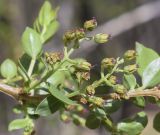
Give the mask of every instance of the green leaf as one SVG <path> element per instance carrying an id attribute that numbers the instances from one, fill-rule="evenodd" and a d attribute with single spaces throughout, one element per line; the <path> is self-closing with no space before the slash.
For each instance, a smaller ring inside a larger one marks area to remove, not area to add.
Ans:
<path id="1" fill-rule="evenodd" d="M 31 28 L 27 27 L 24 32 L 22 36 L 22 45 L 25 52 L 26 53 L 31 57 L 35 59 L 36 59 L 36 58 L 40 53 L 42 49 L 42 44 L 40 36 L 36 31 Z"/>
<path id="2" fill-rule="evenodd" d="M 76 103 L 77 102 L 73 101 L 67 97 L 64 93 L 64 92 L 61 91 L 56 88 L 52 85 L 51 86 L 49 89 L 50 92 L 53 96 L 61 101 L 66 104 L 72 105 L 76 105 Z"/>
<path id="3" fill-rule="evenodd" d="M 119 123 L 118 122 L 117 128 L 119 132 L 124 134 L 131 135 L 139 135 L 146 126 L 148 121 L 147 117 L 145 113 L 146 112 L 142 112 L 138 113 L 133 119 L 127 119 Z"/>
<path id="4" fill-rule="evenodd" d="M 91 129 L 95 129 L 99 127 L 101 123 L 101 120 L 97 118 L 94 114 L 92 114 L 88 116 L 86 120 L 86 124 L 85 122 L 86 127 L 90 128 Z"/>
<path id="5" fill-rule="evenodd" d="M 154 118 L 153 122 L 153 126 L 156 131 L 160 132 L 160 111 L 159 114 L 158 112 Z"/>
<path id="6" fill-rule="evenodd" d="M 52 75 L 50 75 L 52 76 L 48 78 L 47 81 L 49 83 L 56 87 L 60 84 L 63 84 L 65 79 L 65 72 L 61 71 L 57 71 Z"/>
<path id="7" fill-rule="evenodd" d="M 30 119 L 26 118 L 24 119 L 17 119 L 12 121 L 9 125 L 8 130 L 10 131 L 24 128 L 28 126 L 30 124 L 31 124 L 32 121 Z"/>
<path id="8" fill-rule="evenodd" d="M 146 104 L 145 101 L 144 97 L 136 97 L 135 99 L 134 97 L 133 103 L 139 107 L 140 107 L 144 108 Z"/>
<path id="9" fill-rule="evenodd" d="M 108 100 L 108 101 L 104 106 L 105 112 L 108 113 L 112 113 L 117 111 L 122 105 L 122 101 L 118 100 Z"/>
<path id="10" fill-rule="evenodd" d="M 128 90 L 133 89 L 135 88 L 137 84 L 135 76 L 132 74 L 126 75 L 128 74 L 124 74 L 123 79 L 123 84 Z"/>
<path id="11" fill-rule="evenodd" d="M 142 80 L 143 88 L 150 87 L 152 87 L 158 84 L 159 82 L 160 84 L 160 58 L 153 60 L 146 68 L 143 73 L 142 78 Z"/>
<path id="12" fill-rule="evenodd" d="M 54 113 L 58 110 L 63 106 L 63 103 L 59 100 L 56 98 L 52 96 L 50 96 L 46 98 L 37 106 L 35 113 L 41 115 L 42 116 L 46 116 L 50 115 Z"/>
<path id="13" fill-rule="evenodd" d="M 50 22 L 56 18 L 57 14 L 58 7 L 55 11 L 52 9 L 52 7 L 49 1 L 45 1 L 40 10 L 39 17 L 38 16 L 39 23 L 43 26 L 48 26 L 46 25 L 50 24 Z"/>
<path id="14" fill-rule="evenodd" d="M 6 59 L 1 65 L 0 71 L 1 69 L 1 75 L 5 78 L 10 79 L 17 75 L 17 67 L 15 63 L 11 60 L 10 59 Z"/>
<path id="15" fill-rule="evenodd" d="M 46 32 L 43 34 L 42 39 L 43 37 L 42 41 L 44 42 L 50 39 L 57 31 L 59 27 L 59 22 L 58 21 L 54 21 L 48 25 L 46 29 Z"/>
<path id="16" fill-rule="evenodd" d="M 93 109 L 93 111 L 94 115 L 98 118 L 102 118 L 106 117 L 106 114 L 104 110 L 100 108 L 97 107 Z"/>
<path id="17" fill-rule="evenodd" d="M 137 54 L 136 61 L 139 67 L 138 70 L 139 75 L 142 76 L 143 73 L 145 69 L 148 65 L 150 62 L 159 57 L 159 55 L 153 50 L 149 48 L 144 47 L 143 45 L 137 42 L 136 43 L 136 52 Z"/>

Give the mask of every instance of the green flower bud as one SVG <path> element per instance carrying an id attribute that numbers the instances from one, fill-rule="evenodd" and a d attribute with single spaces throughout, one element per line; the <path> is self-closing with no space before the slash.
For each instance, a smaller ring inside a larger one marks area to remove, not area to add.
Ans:
<path id="1" fill-rule="evenodd" d="M 126 88 L 122 85 L 120 84 L 116 84 L 118 85 L 114 85 L 116 86 L 114 87 L 116 92 L 119 94 L 124 94 L 126 92 Z"/>
<path id="2" fill-rule="evenodd" d="M 112 58 L 106 58 L 102 60 L 101 65 L 103 67 L 109 69 L 113 68 L 116 63 L 116 59 Z"/>
<path id="3" fill-rule="evenodd" d="M 102 107 L 103 106 L 105 101 L 101 98 L 99 97 L 93 97 L 89 99 L 90 102 L 100 107 Z"/>
<path id="4" fill-rule="evenodd" d="M 71 41 L 75 39 L 75 34 L 76 36 L 75 31 L 71 30 L 73 31 L 68 31 L 64 34 L 63 39 L 64 42 L 66 43 Z"/>
<path id="5" fill-rule="evenodd" d="M 84 23 L 84 28 L 87 30 L 91 31 L 97 27 L 97 22 L 95 18 L 94 18 L 90 20 L 89 20 Z"/>
<path id="6" fill-rule="evenodd" d="M 87 86 L 86 91 L 88 95 L 94 95 L 95 93 L 95 89 L 92 85 L 88 85 L 90 86 Z"/>
<path id="7" fill-rule="evenodd" d="M 60 119 L 64 122 L 69 122 L 70 120 L 70 118 L 67 114 L 63 113 L 60 115 Z"/>
<path id="8" fill-rule="evenodd" d="M 76 39 L 79 39 L 77 40 L 84 38 L 85 37 L 85 33 L 83 28 L 80 28 L 75 30 Z"/>
<path id="9" fill-rule="evenodd" d="M 117 82 L 117 77 L 112 75 L 112 76 L 109 77 L 109 80 L 111 84 L 115 85 Z"/>
<path id="10" fill-rule="evenodd" d="M 94 36 L 94 41 L 97 43 L 105 43 L 110 39 L 110 35 L 109 34 L 105 34 L 101 33 Z"/>
<path id="11" fill-rule="evenodd" d="M 136 71 L 137 71 L 138 67 L 137 64 L 132 64 L 134 65 L 129 65 L 124 67 L 124 70 L 127 72 L 132 73 Z"/>
<path id="12" fill-rule="evenodd" d="M 91 64 L 89 62 L 85 61 L 81 61 L 77 63 L 79 65 L 76 65 L 76 67 L 82 70 L 84 70 L 89 71 L 91 68 Z"/>
<path id="13" fill-rule="evenodd" d="M 76 111 L 81 112 L 85 111 L 84 110 L 84 107 L 81 105 L 77 105 L 76 107 Z"/>
<path id="14" fill-rule="evenodd" d="M 129 50 L 127 51 L 126 51 L 124 55 L 124 59 L 128 61 L 134 60 L 136 58 L 136 54 L 135 50 Z"/>

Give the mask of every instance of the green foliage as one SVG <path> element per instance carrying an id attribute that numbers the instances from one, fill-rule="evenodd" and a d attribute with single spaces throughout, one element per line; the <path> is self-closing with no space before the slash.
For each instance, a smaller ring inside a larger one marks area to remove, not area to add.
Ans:
<path id="1" fill-rule="evenodd" d="M 136 43 L 137 60 L 137 63 L 139 67 L 138 71 L 139 75 L 143 76 L 142 75 L 145 69 L 151 61 L 152 61 L 157 58 L 159 58 L 159 56 L 156 52 L 149 48 L 144 47 L 143 45 L 137 42 Z"/>
<path id="2" fill-rule="evenodd" d="M 160 74 L 160 58 L 156 58 L 158 59 L 153 60 L 145 69 L 142 76 L 142 83 L 144 88 L 148 87 L 152 87 L 160 83 L 160 76 L 159 78 Z"/>
<path id="3" fill-rule="evenodd" d="M 79 48 L 81 41 L 93 41 L 97 43 L 107 43 L 110 38 L 110 34 L 98 33 L 92 36 L 87 33 L 97 27 L 97 22 L 94 18 L 83 23 L 82 28 L 74 29 L 66 32 L 63 36 L 64 47 L 63 52 L 44 52 L 43 45 L 55 34 L 59 27 L 59 22 L 56 20 L 58 8 L 53 9 L 49 1 L 45 1 L 37 18 L 34 23 L 34 28 L 26 28 L 22 36 L 22 44 L 24 53 L 20 58 L 17 65 L 12 61 L 8 59 L 1 64 L 1 74 L 3 78 L 0 81 L 0 91 L 14 98 L 22 104 L 14 108 L 13 111 L 17 114 L 24 114 L 24 119 L 18 119 L 11 122 L 9 126 L 9 131 L 20 129 L 24 129 L 24 135 L 33 134 L 34 126 L 33 120 L 37 120 L 41 115 L 46 117 L 56 112 L 60 112 L 60 117 L 63 122 L 73 121 L 74 124 L 89 127 L 87 128 L 94 129 L 101 126 L 113 134 L 120 135 L 139 135 L 147 125 L 147 117 L 144 111 L 139 113 L 134 117 L 126 119 L 121 122 L 115 122 L 112 118 L 112 114 L 120 109 L 123 104 L 123 101 L 131 100 L 133 104 L 141 108 L 146 107 L 146 99 L 150 102 L 158 105 L 160 101 L 160 93 L 158 85 L 160 82 L 160 59 L 158 54 L 151 49 L 144 47 L 141 43 L 136 43 L 136 50 L 127 50 L 122 57 L 114 58 L 105 58 L 101 61 L 100 78 L 96 79 L 90 79 L 91 75 L 90 76 L 92 65 L 85 58 L 77 58 L 73 59 L 70 57 L 73 52 Z M 158 131 L 160 131 L 158 123 L 160 122 L 158 113 L 154 120 L 154 128 Z M 137 72 L 140 76 L 137 80 Z M 101 88 L 106 89 L 101 92 Z M 139 80 L 143 83 L 141 84 L 138 80 Z"/>
<path id="4" fill-rule="evenodd" d="M 36 31 L 31 28 L 27 27 L 24 32 L 22 36 L 22 45 L 25 52 L 26 53 L 31 57 L 35 59 L 36 59 L 38 55 L 39 55 L 42 50 L 42 43 L 40 37 L 40 36 Z"/>
<path id="5" fill-rule="evenodd" d="M 1 65 L 1 69 L 0 70 L 1 70 L 1 74 L 4 78 L 9 79 L 10 79 L 16 76 L 17 74 L 17 67 L 15 63 L 11 60 L 10 59 L 6 59 Z"/>
<path id="6" fill-rule="evenodd" d="M 153 122 L 153 126 L 156 131 L 160 132 L 160 123 L 159 125 L 160 119 L 160 112 L 158 113 L 157 113 L 155 117 Z"/>
<path id="7" fill-rule="evenodd" d="M 118 123 L 118 126 L 117 127 L 119 132 L 123 134 L 132 135 L 139 135 L 145 127 L 147 124 L 148 120 L 146 115 L 145 112 L 140 112 L 132 119 L 127 119 L 122 122 Z"/>
<path id="8" fill-rule="evenodd" d="M 63 103 L 59 100 L 56 98 L 52 96 L 49 96 L 47 97 L 37 106 L 36 111 L 35 113 L 40 115 L 41 116 L 48 116 L 54 113 L 62 107 L 63 107 Z"/>

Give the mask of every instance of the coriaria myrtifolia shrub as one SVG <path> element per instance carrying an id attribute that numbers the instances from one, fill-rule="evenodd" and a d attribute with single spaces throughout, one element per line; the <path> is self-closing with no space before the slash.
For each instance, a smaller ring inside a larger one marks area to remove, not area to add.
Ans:
<path id="1" fill-rule="evenodd" d="M 24 53 L 18 60 L 16 65 L 11 59 L 4 60 L 0 67 L 2 78 L 0 81 L 0 91 L 8 95 L 17 100 L 19 104 L 13 108 L 13 111 L 18 114 L 23 114 L 23 118 L 14 120 L 9 125 L 9 131 L 20 129 L 24 129 L 24 135 L 34 134 L 34 121 L 41 116 L 48 116 L 59 111 L 60 119 L 65 122 L 69 122 L 72 121 L 75 125 L 84 126 L 93 129 L 97 128 L 101 125 L 108 131 L 115 135 L 139 135 L 146 126 L 148 121 L 146 113 L 143 111 L 139 112 L 130 118 L 127 118 L 117 123 L 112 120 L 111 115 L 119 109 L 124 101 L 130 101 L 135 105 L 143 109 L 147 103 L 151 103 L 159 105 L 160 101 L 160 90 L 159 86 L 160 80 L 160 55 L 151 49 L 144 47 L 141 43 L 136 43 L 136 49 L 126 51 L 122 57 L 114 58 L 104 58 L 101 62 L 100 78 L 91 82 L 90 79 L 90 71 L 93 66 L 86 59 L 80 58 L 71 59 L 70 56 L 75 50 L 80 48 L 80 42 L 84 41 L 88 42 L 91 40 L 99 44 L 108 42 L 110 35 L 101 33 L 92 36 L 87 34 L 98 26 L 95 18 L 94 18 L 85 22 L 82 28 L 74 29 L 66 32 L 63 37 L 64 48 L 63 52 L 44 52 L 43 49 L 44 44 L 55 34 L 59 27 L 59 23 L 56 18 L 57 16 L 58 8 L 52 9 L 51 4 L 46 0 L 41 9 L 37 18 L 34 23 L 33 27 L 27 27 L 22 36 L 22 45 Z M 159 124 L 160 120 L 160 112 L 155 116 L 153 127 L 160 132 L 160 128 Z M 137 81 L 136 76 L 140 77 L 142 81 Z M 104 91 L 99 92 L 103 86 Z"/>

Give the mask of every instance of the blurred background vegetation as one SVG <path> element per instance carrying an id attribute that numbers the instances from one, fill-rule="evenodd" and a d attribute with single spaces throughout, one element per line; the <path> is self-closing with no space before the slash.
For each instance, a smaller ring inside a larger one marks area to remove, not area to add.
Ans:
<path id="1" fill-rule="evenodd" d="M 112 35 L 112 40 L 108 43 L 104 45 L 96 45 L 91 43 L 83 44 L 82 48 L 73 55 L 75 56 L 86 57 L 96 67 L 93 70 L 93 71 L 96 78 L 99 69 L 98 65 L 101 59 L 108 56 L 113 57 L 121 56 L 127 49 L 134 49 L 136 40 L 142 43 L 146 46 L 155 49 L 159 54 L 160 50 L 160 9 L 157 8 L 160 7 L 160 0 L 60 0 L 50 0 L 55 7 L 60 5 L 59 20 L 61 24 L 60 29 L 54 38 L 44 49 L 51 51 L 56 50 L 60 51 L 63 47 L 62 42 L 62 35 L 66 30 L 81 26 L 82 26 L 84 21 L 90 19 L 93 17 L 97 18 L 99 28 L 95 31 L 106 32 Z M 15 60 L 24 52 L 21 52 L 21 44 L 20 42 L 21 36 L 26 26 L 31 26 L 34 20 L 38 13 L 40 7 L 45 0 L 0 0 L 0 63 L 5 58 L 9 57 Z M 71 124 L 64 124 L 57 120 L 55 115 L 51 118 L 42 118 L 38 120 L 37 125 L 37 135 L 42 135 L 46 134 L 51 135 L 90 135 L 88 134 L 97 135 L 103 135 L 107 134 L 103 128 L 96 130 L 91 131 L 91 130 L 75 126 Z M 0 135 L 16 135 L 21 134 L 17 132 L 11 133 L 7 132 L 7 127 L 8 123 L 16 117 L 12 112 L 12 108 L 15 104 L 15 101 L 4 95 L 0 92 Z M 125 103 L 121 109 L 117 113 L 113 114 L 117 121 L 126 116 L 131 115 L 140 109 L 133 107 L 128 103 Z M 147 128 L 142 135 L 158 135 L 158 133 L 152 129 L 151 125 L 152 123 L 152 118 L 158 108 L 154 106 L 149 104 L 145 109 L 148 113 L 150 122 Z"/>

